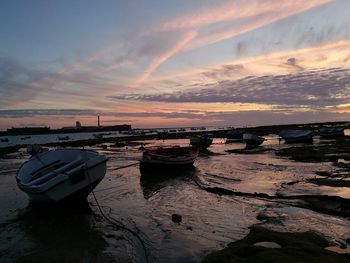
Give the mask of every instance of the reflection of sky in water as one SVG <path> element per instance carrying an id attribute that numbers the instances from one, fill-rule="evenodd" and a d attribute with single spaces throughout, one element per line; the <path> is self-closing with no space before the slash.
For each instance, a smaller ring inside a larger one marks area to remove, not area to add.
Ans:
<path id="1" fill-rule="evenodd" d="M 95 193 L 105 214 L 118 220 L 131 229 L 138 228 L 147 243 L 151 259 L 159 262 L 174 261 L 199 262 L 206 254 L 225 246 L 230 242 L 241 239 L 249 232 L 248 227 L 259 222 L 255 217 L 260 213 L 266 213 L 275 217 L 283 218 L 283 231 L 304 231 L 309 229 L 316 230 L 335 240 L 348 238 L 350 227 L 348 222 L 339 218 L 320 214 L 312 211 L 291 206 L 293 202 L 266 201 L 262 199 L 220 195 L 207 192 L 199 188 L 195 181 L 203 186 L 223 188 L 245 193 L 265 193 L 271 195 L 278 193 L 290 195 L 305 194 L 304 190 L 311 194 L 328 194 L 344 196 L 344 188 L 320 187 L 314 184 L 304 183 L 308 178 L 315 178 L 315 171 L 330 171 L 336 169 L 329 163 L 299 163 L 275 156 L 273 151 L 256 154 L 228 154 L 225 150 L 245 148 L 243 143 L 226 144 L 217 138 L 206 154 L 202 154 L 195 163 L 196 169 L 169 177 L 161 177 L 152 181 L 140 174 L 138 163 L 142 155 L 137 146 L 128 146 L 119 148 L 109 147 L 103 150 L 100 146 L 88 147 L 106 155 L 109 159 L 106 177 L 95 189 Z M 89 260 L 104 260 L 117 258 L 127 261 L 134 257 L 136 262 L 143 262 L 143 253 L 139 243 L 136 239 L 124 232 L 114 228 L 97 215 L 99 213 L 91 194 L 88 199 L 94 215 L 90 213 L 63 211 L 59 214 L 31 210 L 28 206 L 27 196 L 18 189 L 14 177 L 17 169 L 28 156 L 24 152 L 11 155 L 13 159 L 0 159 L 1 182 L 0 187 L 0 240 L 4 241 L 0 247 L 0 253 L 7 251 L 9 256 L 17 259 L 25 254 L 27 258 L 40 258 L 46 260 L 61 251 L 67 259 Z M 148 142 L 157 145 L 188 145 L 188 138 L 180 140 L 153 140 Z M 279 146 L 277 136 L 269 136 L 261 148 L 272 148 L 287 147 L 282 142 Z M 95 243 L 87 234 L 98 240 L 98 245 L 85 255 L 80 247 L 72 247 L 72 243 L 89 248 Z M 182 222 L 178 224 L 172 222 L 171 217 L 174 213 L 182 215 Z M 267 221 L 266 226 L 279 230 L 279 226 Z M 131 164 L 135 165 L 122 169 L 116 168 Z M 21 238 L 24 242 L 15 244 Z M 302 183 L 287 184 L 298 181 Z M 9 237 L 11 241 L 5 242 Z"/>
<path id="2" fill-rule="evenodd" d="M 350 129 L 346 129 L 345 128 L 344 133 L 346 136 L 350 136 Z"/>

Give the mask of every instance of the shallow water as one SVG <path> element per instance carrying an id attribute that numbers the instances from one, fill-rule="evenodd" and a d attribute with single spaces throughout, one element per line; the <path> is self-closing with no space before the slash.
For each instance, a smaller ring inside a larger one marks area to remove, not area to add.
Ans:
<path id="1" fill-rule="evenodd" d="M 203 190 L 206 187 L 232 190 L 245 194 L 264 193 L 270 196 L 285 196 L 310 194 L 315 195 L 331 194 L 346 197 L 350 196 L 349 188 L 320 186 L 307 182 L 311 178 L 318 178 L 315 171 L 330 171 L 337 169 L 330 163 L 303 163 L 291 161 L 286 158 L 276 157 L 273 150 L 287 146 L 279 143 L 275 136 L 269 136 L 263 147 L 271 150 L 256 154 L 230 154 L 226 150 L 245 148 L 242 143 L 225 144 L 222 140 L 216 138 L 209 152 L 200 155 L 195 164 L 195 168 L 186 172 L 168 174 L 152 180 L 140 174 L 138 163 L 141 156 L 139 146 L 103 149 L 98 146 L 90 148 L 104 154 L 109 158 L 107 175 L 94 191 L 99 204 L 106 217 L 138 233 L 145 243 L 150 262 L 198 262 L 213 250 L 221 249 L 229 243 L 241 239 L 249 233 L 249 226 L 259 223 L 271 228 L 283 231 L 299 231 L 314 230 L 325 236 L 336 244 L 344 244 L 346 239 L 350 237 L 350 224 L 347 219 L 323 214 L 302 208 L 298 200 L 266 199 L 252 196 L 220 195 Z M 129 232 L 117 228 L 101 216 L 95 200 L 91 194 L 88 198 L 88 204 L 83 207 L 62 208 L 36 206 L 28 202 L 27 196 L 16 187 L 15 174 L 21 163 L 29 157 L 25 152 L 18 152 L 0 160 L 0 252 L 1 262 L 23 261 L 116 262 L 145 262 L 144 252 L 138 239 Z M 157 145 L 187 145 L 189 140 L 173 140 L 159 141 L 142 142 Z M 182 223 L 173 223 L 172 214 L 182 215 Z M 256 219 L 257 215 L 264 215 L 275 220 L 260 221 Z"/>

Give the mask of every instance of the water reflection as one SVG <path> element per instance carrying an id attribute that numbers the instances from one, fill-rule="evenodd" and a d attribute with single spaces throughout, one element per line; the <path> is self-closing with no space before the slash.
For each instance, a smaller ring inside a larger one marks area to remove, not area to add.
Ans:
<path id="1" fill-rule="evenodd" d="M 103 261 L 107 259 L 107 255 L 103 253 L 107 245 L 102 233 L 96 227 L 96 221 L 94 215 L 87 202 L 78 206 L 46 205 L 30 203 L 24 210 L 18 212 L 17 216 L 8 222 L 7 229 L 12 228 L 23 233 L 26 238 L 25 242 L 14 244 L 17 248 L 11 250 L 16 251 L 16 262 L 44 262 L 50 259 L 50 262 L 86 262 Z M 19 234 L 16 236 L 23 236 L 23 234 Z"/>
<path id="2" fill-rule="evenodd" d="M 190 178 L 196 173 L 196 168 L 193 166 L 185 169 L 157 170 L 150 172 L 149 171 L 145 172 L 140 170 L 141 174 L 140 179 L 140 183 L 145 200 L 151 197 L 156 193 L 163 188 L 167 187 L 169 185 L 174 185 L 177 181 L 182 180 L 185 178 Z"/>

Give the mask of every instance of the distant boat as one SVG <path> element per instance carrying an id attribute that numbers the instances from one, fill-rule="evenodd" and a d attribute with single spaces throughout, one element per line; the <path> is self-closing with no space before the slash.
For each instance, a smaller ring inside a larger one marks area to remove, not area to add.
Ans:
<path id="1" fill-rule="evenodd" d="M 69 140 L 70 138 L 68 135 L 66 136 L 58 136 L 58 140 Z"/>
<path id="2" fill-rule="evenodd" d="M 140 169 L 142 173 L 147 172 L 152 172 L 162 170 L 166 171 L 169 169 L 181 169 L 185 168 L 192 167 L 198 155 L 199 150 L 198 147 L 186 147 L 175 146 L 171 147 L 164 147 L 146 148 L 144 149 L 142 159 L 140 163 Z"/>
<path id="3" fill-rule="evenodd" d="M 1 138 L 1 142 L 8 142 L 9 141 L 8 138 Z"/>
<path id="4" fill-rule="evenodd" d="M 16 177 L 18 187 L 28 195 L 31 200 L 45 202 L 56 202 L 66 200 L 84 200 L 96 185 L 104 178 L 106 171 L 106 165 L 107 159 L 104 155 L 100 155 L 95 152 L 75 149 L 56 149 L 58 150 L 32 151 L 35 154 L 19 168 Z"/>
<path id="5" fill-rule="evenodd" d="M 344 132 L 344 128 L 340 127 L 322 127 L 324 128 L 319 128 L 319 135 L 324 138 L 336 138 L 343 137 L 345 136 Z"/>
<path id="6" fill-rule="evenodd" d="M 31 138 L 31 136 L 27 136 L 19 138 L 22 140 L 26 140 Z"/>
<path id="7" fill-rule="evenodd" d="M 210 136 L 206 133 L 205 133 L 200 136 L 192 137 L 190 137 L 190 144 L 195 147 L 197 147 L 201 150 L 204 150 L 208 148 L 212 143 L 213 139 L 209 137 Z"/>
<path id="8" fill-rule="evenodd" d="M 297 143 L 308 142 L 312 142 L 314 133 L 312 130 L 282 130 L 279 134 L 285 141 L 287 143 Z"/>
<path id="9" fill-rule="evenodd" d="M 252 146 L 250 147 L 255 147 L 261 145 L 265 140 L 266 139 L 260 136 L 255 135 L 255 134 L 246 133 L 244 134 L 243 135 L 243 141 L 246 143 L 247 147 Z"/>
<path id="10" fill-rule="evenodd" d="M 231 130 L 226 132 L 226 135 L 227 141 L 236 141 L 243 140 L 243 135 L 245 132 L 245 130 L 241 129 L 237 129 L 235 130 Z"/>

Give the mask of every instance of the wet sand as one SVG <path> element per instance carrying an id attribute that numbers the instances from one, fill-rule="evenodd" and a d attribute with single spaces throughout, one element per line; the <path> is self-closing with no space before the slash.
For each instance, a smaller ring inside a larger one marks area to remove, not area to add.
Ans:
<path id="1" fill-rule="evenodd" d="M 285 239 L 292 233 L 299 233 L 298 239 L 307 238 L 297 249 L 302 255 L 311 246 L 321 258 L 342 262 L 338 260 L 349 260 L 346 255 L 328 251 L 326 247 L 337 247 L 344 252 L 350 239 L 349 205 L 350 195 L 349 184 L 346 180 L 350 171 L 346 155 L 350 154 L 347 141 L 339 145 L 334 141 L 323 141 L 315 138 L 312 150 L 317 152 L 317 156 L 327 156 L 313 160 L 300 157 L 308 145 L 290 145 L 279 143 L 277 136 L 268 136 L 262 147 L 246 152 L 242 143 L 224 144 L 221 139 L 215 139 L 208 152 L 202 153 L 196 161 L 194 169 L 155 178 L 150 178 L 140 174 L 138 163 L 142 153 L 138 149 L 141 143 L 188 145 L 187 139 L 155 140 L 111 147 L 113 143 L 105 142 L 99 145 L 84 147 L 103 153 L 109 158 L 107 175 L 94 191 L 105 217 L 138 233 L 146 245 L 149 262 L 197 262 L 205 259 L 211 262 L 225 262 L 216 254 L 209 256 L 212 252 L 223 249 L 233 242 L 233 255 L 239 248 L 236 242 L 247 247 L 247 251 L 256 251 L 248 247 L 261 242 L 274 242 L 283 248 L 289 244 Z M 102 217 L 93 196 L 89 196 L 86 206 L 74 207 L 37 206 L 29 203 L 27 196 L 18 189 L 15 180 L 15 174 L 21 163 L 29 157 L 24 150 L 0 157 L 0 254 L 1 262 L 33 262 L 37 261 L 64 262 L 145 262 L 145 256 L 141 243 L 130 233 L 117 227 Z M 281 248 L 262 247 L 258 245 L 259 255 L 276 250 Z M 266 238 L 250 238 L 257 235 L 257 225 Z M 175 223 L 172 219 L 173 214 L 181 215 L 181 222 Z M 259 258 L 246 258 L 245 262 L 253 262 Z M 293 256 L 281 252 L 282 257 Z M 312 231 L 311 237 L 307 234 L 299 234 Z"/>

